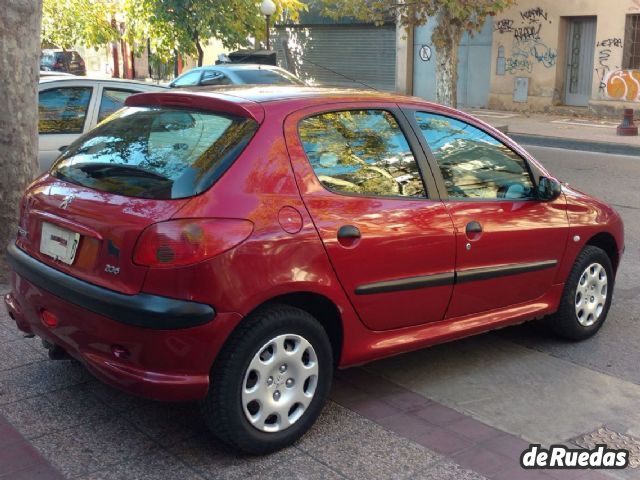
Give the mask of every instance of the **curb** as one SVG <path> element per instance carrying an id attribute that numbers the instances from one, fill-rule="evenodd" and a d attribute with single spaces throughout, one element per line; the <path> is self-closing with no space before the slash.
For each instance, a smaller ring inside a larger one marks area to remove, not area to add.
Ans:
<path id="1" fill-rule="evenodd" d="M 511 132 L 507 134 L 517 142 L 524 145 L 548 147 L 583 151 L 605 153 L 619 155 L 640 156 L 640 146 L 614 143 L 562 138 L 528 134 L 524 134 Z"/>

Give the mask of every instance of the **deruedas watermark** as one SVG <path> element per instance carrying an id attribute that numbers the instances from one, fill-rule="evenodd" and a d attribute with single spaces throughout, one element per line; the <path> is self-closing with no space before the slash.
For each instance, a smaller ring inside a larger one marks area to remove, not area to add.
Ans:
<path id="1" fill-rule="evenodd" d="M 547 450 L 539 444 L 532 444 L 522 454 L 520 458 L 521 467 L 525 469 L 625 469 L 629 464 L 630 451 L 623 449 L 610 449 L 604 444 L 597 444 L 594 449 L 571 448 L 564 445 L 551 445 Z"/>

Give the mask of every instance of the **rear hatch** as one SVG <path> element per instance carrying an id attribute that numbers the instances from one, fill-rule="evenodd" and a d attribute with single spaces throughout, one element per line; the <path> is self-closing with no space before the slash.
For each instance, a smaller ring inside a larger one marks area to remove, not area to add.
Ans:
<path id="1" fill-rule="evenodd" d="M 140 232 L 150 224 L 170 219 L 187 200 L 163 201 L 133 198 L 101 192 L 64 182 L 47 175 L 43 180 L 32 186 L 25 195 L 18 239 L 18 246 L 37 259 L 59 270 L 97 285 L 127 294 L 133 294 L 140 291 L 145 277 L 146 267 L 137 266 L 132 262 L 133 249 Z"/>
<path id="2" fill-rule="evenodd" d="M 133 294 L 141 291 L 147 268 L 134 263 L 133 256 L 137 241 L 144 229 L 152 224 L 169 220 L 193 197 L 208 189 L 234 161 L 251 138 L 257 127 L 256 120 L 238 115 L 159 106 L 147 107 L 139 106 L 123 109 L 74 143 L 57 161 L 50 173 L 31 185 L 22 202 L 18 246 L 35 258 L 59 270 L 97 285 L 127 294 Z"/>

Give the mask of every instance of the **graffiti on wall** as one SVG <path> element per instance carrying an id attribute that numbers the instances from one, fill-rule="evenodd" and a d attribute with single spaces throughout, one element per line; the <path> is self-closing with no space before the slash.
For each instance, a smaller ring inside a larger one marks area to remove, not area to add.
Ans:
<path id="1" fill-rule="evenodd" d="M 545 44 L 542 33 L 544 24 L 550 23 L 548 12 L 540 7 L 535 7 L 519 12 L 519 18 L 515 20 L 510 18 L 500 19 L 495 23 L 494 30 L 502 35 L 511 35 L 512 39 L 511 55 L 505 59 L 505 72 L 509 74 L 531 73 L 536 64 L 551 69 L 556 63 L 557 51 Z"/>
<path id="2" fill-rule="evenodd" d="M 610 64 L 612 54 L 618 49 L 622 49 L 623 43 L 621 38 L 613 37 L 600 40 L 596 43 L 596 47 L 598 48 L 597 57 L 598 58 L 596 67 L 594 68 L 596 75 L 599 80 L 599 93 L 606 96 L 606 92 L 607 84 L 606 79 L 608 75 L 612 70 L 619 69 L 619 66 L 612 68 Z"/>
<path id="3" fill-rule="evenodd" d="M 606 87 L 606 96 L 613 100 L 640 101 L 640 70 L 615 70 L 608 74 L 605 81 Z"/>

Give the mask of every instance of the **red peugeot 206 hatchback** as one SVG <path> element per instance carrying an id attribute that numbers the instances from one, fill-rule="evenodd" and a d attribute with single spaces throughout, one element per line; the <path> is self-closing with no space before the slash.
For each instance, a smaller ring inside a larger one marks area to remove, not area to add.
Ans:
<path id="1" fill-rule="evenodd" d="M 325 403 L 334 370 L 544 316 L 551 330 L 568 339 L 579 340 L 595 334 L 605 321 L 612 297 L 615 276 L 624 247 L 622 221 L 612 208 L 559 182 L 517 144 L 493 128 L 461 112 L 413 98 L 371 92 L 294 87 L 246 87 L 215 92 L 206 90 L 140 94 L 129 97 L 124 108 L 75 142 L 25 193 L 16 242 L 7 248 L 13 289 L 4 299 L 20 330 L 43 338 L 53 357 L 66 353 L 82 362 L 98 379 L 128 392 L 164 401 L 199 401 L 207 424 L 219 439 L 241 450 L 260 454 L 288 446 L 311 427 Z"/>

